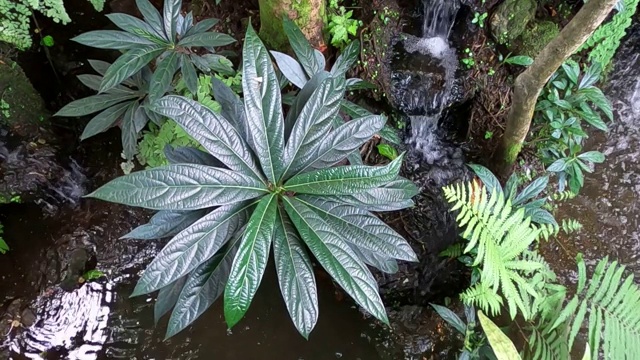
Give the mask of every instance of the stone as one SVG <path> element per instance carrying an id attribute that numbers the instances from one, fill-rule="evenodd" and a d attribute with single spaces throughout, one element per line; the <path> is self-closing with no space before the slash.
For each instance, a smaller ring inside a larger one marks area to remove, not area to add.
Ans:
<path id="1" fill-rule="evenodd" d="M 499 5 L 490 20 L 491 33 L 498 43 L 509 46 L 519 36 L 525 31 L 527 24 L 534 19 L 537 6 L 536 0 L 506 0 Z"/>

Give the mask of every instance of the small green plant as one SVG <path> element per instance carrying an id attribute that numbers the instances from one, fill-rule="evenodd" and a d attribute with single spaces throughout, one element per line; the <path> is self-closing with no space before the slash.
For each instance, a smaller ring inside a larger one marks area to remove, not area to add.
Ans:
<path id="1" fill-rule="evenodd" d="M 305 338 L 316 325 L 318 314 L 317 291 L 309 249 L 317 261 L 356 302 L 375 317 L 388 324 L 388 319 L 373 276 L 365 264 L 385 268 L 398 260 L 417 261 L 416 255 L 406 241 L 369 211 L 392 211 L 410 206 L 417 189 L 413 183 L 398 176 L 403 155 L 385 166 L 337 165 L 352 154 L 384 126 L 386 119 L 381 116 L 368 116 L 352 120 L 334 128 L 332 120 L 337 116 L 346 86 L 344 73 L 328 76 L 311 88 L 309 96 L 299 93 L 293 101 L 300 104 L 300 113 L 289 123 L 283 116 L 280 86 L 268 52 L 250 25 L 243 46 L 243 102 L 225 85 L 227 97 L 213 89 L 222 109 L 220 115 L 190 98 L 172 95 L 163 97 L 154 104 L 155 111 L 174 120 L 222 165 L 210 165 L 201 157 L 131 174 L 115 179 L 93 192 L 90 197 L 160 211 L 147 224 L 135 229 L 124 237 L 148 239 L 176 234 L 149 265 L 138 282 L 133 295 L 141 295 L 160 290 L 156 304 L 156 318 L 173 310 L 168 325 L 167 336 L 175 335 L 195 320 L 224 292 L 224 317 L 231 328 L 243 318 L 261 282 L 272 248 L 279 282 L 285 303 L 295 326 Z"/>
<path id="2" fill-rule="evenodd" d="M 478 311 L 478 316 L 482 328 L 485 333 L 490 345 L 494 352 L 494 356 L 499 360 L 522 360 L 522 359 L 515 346 L 511 340 L 507 337 L 497 325 L 482 313 L 482 311 Z"/>
<path id="3" fill-rule="evenodd" d="M 464 51 L 464 56 L 466 56 L 461 59 L 461 63 L 468 69 L 472 69 L 475 65 L 475 62 L 474 55 L 470 48 L 466 48 Z"/>
<path id="4" fill-rule="evenodd" d="M 495 73 L 495 69 L 492 67 L 490 67 L 487 73 L 488 76 L 493 76 Z"/>
<path id="5" fill-rule="evenodd" d="M 474 14 L 474 18 L 472 19 L 472 23 L 475 24 L 479 24 L 477 25 L 481 28 L 484 28 L 484 24 L 486 19 L 488 15 L 488 13 L 481 13 L 475 12 Z"/>
<path id="6" fill-rule="evenodd" d="M 139 143 L 139 151 L 137 158 L 141 165 L 151 168 L 166 165 L 169 163 L 165 153 L 166 146 L 179 147 L 191 147 L 198 148 L 199 144 L 173 120 L 167 120 L 160 126 L 151 123 L 148 131 L 145 131 L 143 136 Z"/>
<path id="7" fill-rule="evenodd" d="M 488 140 L 493 138 L 494 133 L 491 131 L 486 131 L 484 137 L 484 139 Z"/>
<path id="8" fill-rule="evenodd" d="M 10 104 L 7 102 L 2 98 L 0 98 L 0 112 L 5 119 L 9 119 L 11 117 Z"/>
<path id="9" fill-rule="evenodd" d="M 82 282 L 88 282 L 97 280 L 106 276 L 105 273 L 97 269 L 93 269 L 88 271 L 81 276 Z"/>
<path id="10" fill-rule="evenodd" d="M 398 153 L 396 149 L 391 145 L 387 144 L 379 144 L 378 146 L 377 144 L 377 149 L 380 154 L 390 160 L 394 160 L 398 157 Z"/>
<path id="11" fill-rule="evenodd" d="M 47 35 L 42 38 L 42 45 L 46 47 L 53 47 L 55 44 L 54 38 L 50 35 Z"/>
<path id="12" fill-rule="evenodd" d="M 583 128 L 584 123 L 602 131 L 608 131 L 607 126 L 599 112 L 603 113 L 609 120 L 613 120 L 613 112 L 611 104 L 600 89 L 596 85 L 600 78 L 602 69 L 598 62 L 592 65 L 581 75 L 579 64 L 569 60 L 552 77 L 538 100 L 534 120 L 541 128 L 534 140 L 537 144 L 539 156 L 547 167 L 547 171 L 555 173 L 558 177 L 560 191 L 564 191 L 567 186 L 571 192 L 578 193 L 584 184 L 584 172 L 593 172 L 594 164 L 604 162 L 604 155 L 597 151 L 591 151 L 583 152 L 583 144 L 588 135 Z"/>
<path id="13" fill-rule="evenodd" d="M 7 254 L 5 253 L 11 249 L 9 247 L 3 238 L 2 236 L 3 234 L 3 226 L 1 222 L 0 224 L 0 254 Z"/>
<path id="14" fill-rule="evenodd" d="M 485 336 L 477 330 L 476 311 L 473 306 L 465 306 L 464 313 L 467 321 L 466 323 L 454 312 L 444 306 L 434 304 L 430 304 L 442 319 L 450 325 L 464 337 L 464 346 L 460 355 L 459 359 L 479 360 L 486 359 L 493 359 L 495 356 L 492 349 L 489 345 Z"/>
<path id="15" fill-rule="evenodd" d="M 524 55 L 511 56 L 509 55 L 502 61 L 507 64 L 518 65 L 527 67 L 533 64 L 534 59 L 528 56 Z"/>
<path id="16" fill-rule="evenodd" d="M 329 5 L 329 21 L 328 28 L 331 38 L 331 44 L 342 50 L 349 42 L 350 36 L 356 36 L 359 28 L 363 25 L 362 21 L 357 19 L 353 19 L 353 10 L 347 11 L 345 7 L 340 4 L 340 0 L 330 0 Z"/>

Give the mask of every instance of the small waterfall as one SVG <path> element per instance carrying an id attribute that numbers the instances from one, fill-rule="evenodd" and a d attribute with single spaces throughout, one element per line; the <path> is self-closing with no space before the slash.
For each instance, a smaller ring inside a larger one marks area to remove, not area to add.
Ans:
<path id="1" fill-rule="evenodd" d="M 458 10 L 460 6 L 459 2 L 455 0 L 423 0 L 423 38 L 442 37 L 447 39 L 453 25 Z"/>

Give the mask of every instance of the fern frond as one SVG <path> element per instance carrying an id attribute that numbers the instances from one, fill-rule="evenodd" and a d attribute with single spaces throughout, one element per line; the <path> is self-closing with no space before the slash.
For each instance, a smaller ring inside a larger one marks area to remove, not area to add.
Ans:
<path id="1" fill-rule="evenodd" d="M 568 190 L 563 191 L 555 193 L 550 196 L 550 200 L 551 200 L 555 202 L 563 202 L 575 198 L 577 194 Z"/>
<path id="2" fill-rule="evenodd" d="M 503 300 L 501 296 L 482 282 L 479 282 L 468 289 L 461 293 L 460 298 L 465 305 L 481 308 L 491 316 L 494 317 L 498 315 L 503 304 Z"/>
<path id="3" fill-rule="evenodd" d="M 543 238 L 547 241 L 550 237 L 557 236 L 561 230 L 566 234 L 571 234 L 580 231 L 583 227 L 581 223 L 574 219 L 563 219 L 560 225 L 556 224 L 539 224 L 540 228 L 539 238 Z"/>
<path id="4" fill-rule="evenodd" d="M 458 243 L 453 244 L 446 249 L 439 253 L 439 256 L 454 259 L 458 258 L 464 254 L 464 249 L 465 245 L 462 243 L 458 242 Z"/>

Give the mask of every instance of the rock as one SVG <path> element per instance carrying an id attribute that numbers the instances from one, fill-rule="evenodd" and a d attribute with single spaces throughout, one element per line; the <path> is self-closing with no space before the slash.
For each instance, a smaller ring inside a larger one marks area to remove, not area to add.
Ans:
<path id="1" fill-rule="evenodd" d="M 535 58 L 542 49 L 553 39 L 559 34 L 560 30 L 556 23 L 549 21 L 542 21 L 538 22 L 531 22 L 525 31 L 521 35 L 515 43 L 516 45 L 516 52 L 521 55 L 529 56 Z"/>
<path id="2" fill-rule="evenodd" d="M 534 19 L 537 6 L 536 0 L 506 0 L 500 4 L 494 12 L 490 20 L 491 32 L 496 41 L 501 44 L 508 45 L 512 44 L 514 40 L 524 32 L 528 23 Z"/>

